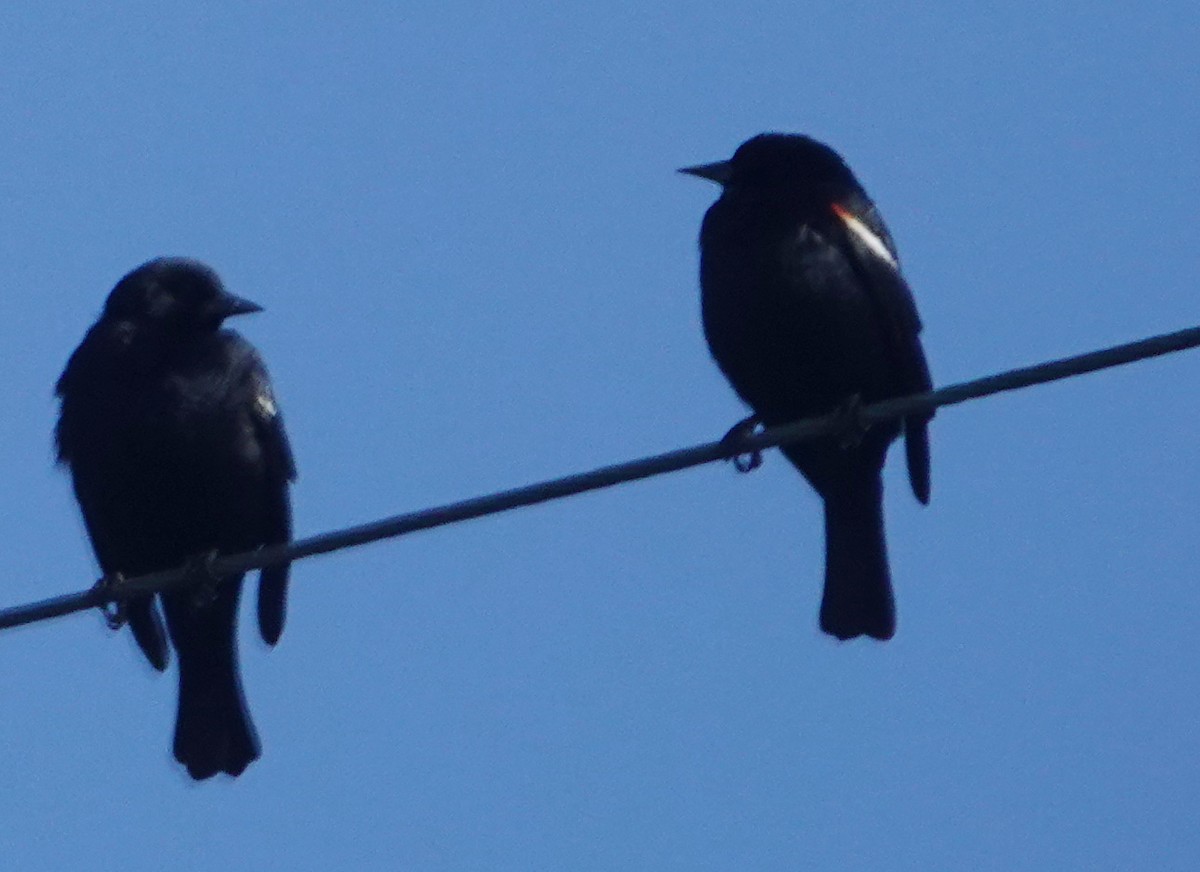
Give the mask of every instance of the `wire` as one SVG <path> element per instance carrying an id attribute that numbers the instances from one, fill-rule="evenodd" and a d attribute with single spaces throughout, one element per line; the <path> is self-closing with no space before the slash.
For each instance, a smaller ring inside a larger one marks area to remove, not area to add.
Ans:
<path id="1" fill-rule="evenodd" d="M 258 550 L 215 558 L 199 575 L 195 564 L 113 582 L 102 581 L 85 591 L 0 610 L 0 630 L 120 602 L 134 595 L 174 590 L 233 575 L 502 512 L 746 454 L 768 448 L 845 431 L 848 421 L 845 411 L 807 419 L 737 439 L 721 440 L 422 510 Z M 883 401 L 856 409 L 857 424 L 868 425 L 1021 388 L 1046 383 L 1200 346 L 1200 326 L 1091 352 L 1047 362 L 945 387 L 928 393 Z"/>

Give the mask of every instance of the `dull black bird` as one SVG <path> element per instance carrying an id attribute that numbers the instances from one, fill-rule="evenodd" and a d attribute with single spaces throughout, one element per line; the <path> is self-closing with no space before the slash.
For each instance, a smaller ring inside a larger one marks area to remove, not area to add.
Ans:
<path id="1" fill-rule="evenodd" d="M 258 305 L 227 292 L 214 271 L 196 260 L 160 257 L 138 267 L 115 284 L 99 317 L 71 356 L 55 388 L 62 404 L 56 430 L 58 460 L 68 466 L 89 537 L 102 570 L 110 579 L 205 563 L 215 553 L 237 553 L 291 540 L 290 482 L 296 477 L 293 457 L 264 363 L 253 347 L 236 333 L 221 327 L 226 318 L 262 310 Z M 139 646 L 155 669 L 164 670 L 169 660 L 168 637 L 178 656 L 179 694 L 173 748 L 175 757 L 197 781 L 224 772 L 237 777 L 260 753 L 260 744 L 243 695 L 237 659 L 236 626 L 242 576 L 160 596 L 166 631 L 153 596 L 128 601 L 124 611 Z M 258 623 L 263 640 L 274 646 L 284 626 L 288 565 L 263 569 L 259 578 Z"/>
<path id="2" fill-rule="evenodd" d="M 738 395 L 753 409 L 755 421 L 770 427 L 893 397 L 926 392 L 932 384 L 920 338 L 921 323 L 892 239 L 876 207 L 842 158 L 828 146 L 803 135 L 766 133 L 743 142 L 731 159 L 680 170 L 721 184 L 721 195 L 705 214 L 700 235 L 700 274 L 703 328 L 712 355 Z M 882 508 L 882 470 L 889 445 L 904 431 L 910 484 L 919 502 L 927 503 L 930 495 L 929 414 L 873 425 L 864 432 L 842 434 L 784 446 L 781 450 L 823 499 L 826 537 L 825 583 L 820 612 L 820 628 L 842 640 L 864 635 L 887 640 L 895 633 L 895 607 L 886 552 Z"/>

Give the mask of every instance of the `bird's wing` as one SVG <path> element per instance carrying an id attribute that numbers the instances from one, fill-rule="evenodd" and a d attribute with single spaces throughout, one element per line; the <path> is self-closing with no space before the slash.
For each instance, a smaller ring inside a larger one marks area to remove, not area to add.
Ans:
<path id="1" fill-rule="evenodd" d="M 901 273 L 895 245 L 874 205 L 866 201 L 851 203 L 832 203 L 831 208 L 854 267 L 860 275 L 885 328 L 899 376 L 899 387 L 902 393 L 922 393 L 931 390 L 933 384 L 919 335 L 922 327 L 913 295 Z M 930 495 L 930 464 L 927 425 L 932 413 L 911 417 L 905 419 L 906 455 L 910 481 L 915 495 L 920 502 L 927 503 Z"/>
<path id="2" fill-rule="evenodd" d="M 96 353 L 107 346 L 107 335 L 94 326 L 71 356 L 55 387 L 55 394 L 63 400 L 55 431 L 57 462 L 70 465 L 75 492 L 94 552 L 103 571 L 108 574 L 128 565 L 128 537 L 124 520 L 127 502 L 122 495 L 104 497 L 108 489 L 104 480 L 105 472 L 90 460 L 88 428 L 80 428 L 78 420 L 79 404 L 95 402 L 94 385 L 88 383 L 87 373 L 94 374 L 106 365 L 106 355 Z M 162 672 L 169 662 L 169 650 L 164 626 L 153 596 L 147 595 L 126 600 L 124 608 L 136 642 L 152 666 Z"/>
<path id="3" fill-rule="evenodd" d="M 247 392 L 251 405 L 250 412 L 256 437 L 261 450 L 264 464 L 265 496 L 264 545 L 285 544 L 292 538 L 292 518 L 288 484 L 297 476 L 294 459 L 281 414 L 265 366 L 255 353 L 245 373 Z M 272 646 L 279 640 L 284 625 L 289 564 L 266 567 L 260 574 L 258 604 L 258 620 L 261 637 Z"/>

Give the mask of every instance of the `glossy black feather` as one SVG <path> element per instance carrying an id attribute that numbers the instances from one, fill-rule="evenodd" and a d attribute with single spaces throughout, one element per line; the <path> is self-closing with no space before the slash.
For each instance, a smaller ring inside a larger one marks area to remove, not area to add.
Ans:
<path id="1" fill-rule="evenodd" d="M 843 221 L 838 229 L 840 237 L 835 243 L 846 251 L 863 289 L 871 298 L 885 327 L 897 380 L 897 393 L 901 395 L 923 393 L 932 389 L 932 381 L 919 336 L 922 326 L 913 296 L 899 269 L 899 258 L 893 241 L 876 208 L 863 193 L 856 192 L 841 200 L 834 214 L 842 210 L 861 222 L 870 233 L 884 245 L 890 258 L 881 256 Z M 904 419 L 907 468 L 913 493 L 922 504 L 928 504 L 931 490 L 931 475 L 927 426 L 932 413 Z"/>
<path id="2" fill-rule="evenodd" d="M 286 483 L 296 478 L 296 470 L 289 442 L 264 369 L 257 373 L 258 397 L 255 420 L 257 437 L 263 448 L 263 461 L 268 479 L 278 485 L 269 489 L 265 509 L 265 523 L 264 544 L 276 544 L 290 541 L 292 537 L 292 519 Z M 257 615 L 261 638 L 269 645 L 275 645 L 281 636 L 286 616 L 286 599 L 289 564 L 265 568 L 260 575 Z"/>
<path id="3" fill-rule="evenodd" d="M 901 274 L 893 242 L 870 199 L 840 157 L 826 146 L 801 135 L 765 134 L 745 142 L 730 161 L 684 170 L 723 184 L 722 195 L 705 214 L 700 237 L 703 324 L 710 351 L 735 390 L 768 427 L 836 410 L 855 397 L 864 403 L 930 389 L 930 375 L 919 337 L 921 326 L 913 297 Z M 888 447 L 901 431 L 901 421 L 874 426 L 859 439 L 829 438 L 784 447 L 783 452 L 824 499 L 826 514 L 826 585 L 821 611 L 821 628 L 843 640 L 864 634 L 885 640 L 895 633 L 895 615 L 883 527 L 881 471 Z M 904 420 L 911 483 L 916 496 L 925 503 L 930 491 L 927 418 Z"/>
<path id="4" fill-rule="evenodd" d="M 131 576 L 176 567 L 211 551 L 234 553 L 288 540 L 290 533 L 289 483 L 295 470 L 264 365 L 252 346 L 220 323 L 228 316 L 259 310 L 257 306 L 226 293 L 213 271 L 195 261 L 173 258 L 150 261 L 123 278 L 109 296 L 104 312 L 72 355 L 57 385 L 62 407 L 56 431 L 59 460 L 68 466 L 97 559 L 105 572 Z M 261 753 L 259 743 L 243 696 L 237 662 L 236 625 L 241 578 L 223 583 L 208 597 L 189 591 L 161 596 L 167 629 L 178 657 L 180 682 L 174 753 L 196 779 L 223 771 L 236 776 Z M 156 669 L 165 667 L 167 647 L 154 603 L 148 598 L 129 614 L 138 643 Z M 267 612 L 274 642 L 282 628 L 286 566 L 270 573 Z"/>

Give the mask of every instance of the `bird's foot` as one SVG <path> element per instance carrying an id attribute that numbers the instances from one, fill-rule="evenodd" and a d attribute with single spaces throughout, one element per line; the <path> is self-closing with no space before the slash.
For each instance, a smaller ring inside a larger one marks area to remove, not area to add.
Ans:
<path id="1" fill-rule="evenodd" d="M 93 591 L 101 600 L 98 606 L 109 629 L 115 631 L 126 625 L 128 618 L 124 599 L 119 598 L 116 593 L 125 580 L 124 574 L 118 572 L 105 574 L 93 587 Z"/>
<path id="2" fill-rule="evenodd" d="M 195 556 L 186 562 L 183 569 L 185 575 L 188 579 L 187 587 L 191 590 L 194 605 L 199 608 L 207 607 L 215 601 L 219 584 L 221 579 L 214 573 L 214 566 L 219 554 L 218 550 L 213 549 Z"/>
<path id="3" fill-rule="evenodd" d="M 840 448 L 848 450 L 858 447 L 870 428 L 870 424 L 865 420 L 862 413 L 864 405 L 860 394 L 853 394 L 842 405 L 835 409 L 832 416 L 836 424 L 834 434 L 838 437 Z"/>
<path id="4" fill-rule="evenodd" d="M 734 425 L 720 440 L 722 444 L 729 448 L 736 448 L 745 440 L 754 435 L 761 425 L 760 419 L 755 415 L 751 415 Z M 762 465 L 762 451 L 756 449 L 749 452 L 744 452 L 728 458 L 739 473 L 748 473 Z"/>

